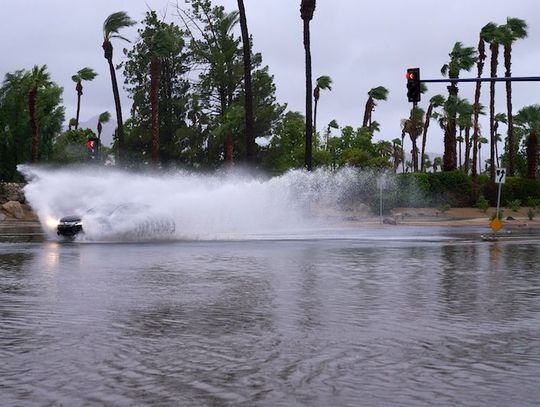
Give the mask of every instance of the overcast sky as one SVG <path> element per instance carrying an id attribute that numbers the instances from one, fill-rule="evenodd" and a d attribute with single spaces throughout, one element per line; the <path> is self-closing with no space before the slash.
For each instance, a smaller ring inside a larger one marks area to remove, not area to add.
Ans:
<path id="1" fill-rule="evenodd" d="M 383 0 L 373 1 L 349 0 L 318 0 L 314 18 L 311 24 L 312 40 L 313 78 L 326 74 L 334 80 L 332 91 L 322 92 L 319 104 L 318 128 L 322 128 L 333 118 L 341 125 L 360 126 L 368 90 L 381 84 L 390 90 L 389 100 L 379 104 L 373 116 L 381 125 L 381 131 L 374 138 L 389 140 L 400 136 L 400 120 L 408 115 L 410 106 L 406 98 L 405 72 L 408 67 L 420 67 L 422 78 L 440 78 L 440 67 L 449 60 L 448 54 L 457 40 L 476 48 L 480 28 L 490 21 L 503 25 L 507 16 L 524 18 L 529 26 L 529 37 L 514 44 L 512 76 L 538 76 L 540 71 L 540 6 L 539 0 L 456 0 L 450 3 L 425 0 Z M 141 21 L 149 7 L 167 15 L 167 19 L 180 23 L 176 16 L 176 1 L 162 0 L 2 0 L 2 23 L 0 27 L 0 75 L 19 69 L 29 69 L 35 64 L 47 64 L 53 80 L 64 88 L 64 102 L 66 106 L 66 120 L 75 115 L 76 96 L 71 76 L 83 66 L 90 66 L 100 74 L 93 82 L 85 84 L 81 117 L 84 121 L 106 110 L 115 113 L 107 64 L 101 48 L 103 20 L 114 11 L 126 11 L 134 20 Z M 262 53 L 263 61 L 275 78 L 279 103 L 288 103 L 288 109 L 304 112 L 304 56 L 299 8 L 300 0 L 244 0 L 250 32 L 254 40 L 254 51 Z M 514 111 L 527 104 L 540 103 L 540 82 L 514 83 Z M 443 152 L 442 134 L 434 122 L 427 151 Z M 425 110 L 429 98 L 436 93 L 446 93 L 445 84 L 432 84 L 420 104 Z M 496 112 L 506 112 L 504 83 L 497 85 L 498 98 Z M 474 84 L 460 84 L 460 94 L 472 100 Z M 119 63 L 123 56 L 121 49 L 129 44 L 116 40 L 114 62 Z M 237 8 L 237 0 L 213 0 L 214 4 L 222 4 L 230 11 Z M 125 112 L 129 112 L 130 102 L 125 91 L 121 91 Z M 126 30 L 123 35 L 136 41 L 136 28 Z M 482 102 L 488 106 L 488 95 L 485 91 Z M 465 73 L 461 77 L 476 76 L 475 67 L 469 75 Z M 499 77 L 505 74 L 500 66 Z"/>

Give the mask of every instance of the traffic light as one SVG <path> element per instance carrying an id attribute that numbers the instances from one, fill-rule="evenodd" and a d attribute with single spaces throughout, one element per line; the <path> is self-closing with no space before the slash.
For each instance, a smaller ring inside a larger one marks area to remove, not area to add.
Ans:
<path id="1" fill-rule="evenodd" d="M 407 83 L 407 87 L 408 91 L 407 92 L 408 102 L 418 103 L 421 99 L 420 75 L 420 68 L 408 68 L 406 75 Z"/>

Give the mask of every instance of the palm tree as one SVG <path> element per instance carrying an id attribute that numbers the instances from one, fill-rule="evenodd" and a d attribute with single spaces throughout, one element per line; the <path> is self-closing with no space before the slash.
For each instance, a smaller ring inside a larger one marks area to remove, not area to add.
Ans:
<path id="1" fill-rule="evenodd" d="M 50 76 L 47 70 L 47 66 L 45 65 L 39 67 L 35 65 L 30 73 L 31 87 L 28 96 L 28 101 L 30 121 L 30 125 L 32 134 L 31 153 L 31 162 L 35 163 L 38 157 L 39 141 L 39 133 L 36 108 L 37 106 L 37 98 L 39 90 L 50 84 Z"/>
<path id="2" fill-rule="evenodd" d="M 311 97 L 312 93 L 312 72 L 311 61 L 310 38 L 310 21 L 312 20 L 316 6 L 316 0 L 301 0 L 300 13 L 301 11 L 301 18 L 303 21 L 303 40 L 305 52 L 306 89 L 306 111 L 305 134 L 305 165 L 308 171 L 312 171 L 313 130 L 312 117 L 312 101 Z"/>
<path id="3" fill-rule="evenodd" d="M 461 134 L 456 137 L 456 139 L 458 146 L 458 167 L 461 171 L 462 167 L 462 143 L 464 142 L 464 138 Z M 461 133 L 461 128 L 460 130 L 460 134 Z"/>
<path id="4" fill-rule="evenodd" d="M 171 33 L 168 25 L 158 25 L 149 43 L 150 69 L 150 77 L 151 125 L 152 153 L 152 161 L 154 166 L 158 166 L 160 161 L 160 153 L 159 130 L 160 125 L 159 114 L 159 96 L 161 73 L 162 63 L 162 59 L 165 58 L 178 48 L 174 37 Z"/>
<path id="5" fill-rule="evenodd" d="M 256 145 L 255 140 L 253 106 L 253 96 L 251 72 L 252 67 L 251 60 L 251 51 L 250 40 L 244 2 L 243 0 L 238 0 L 238 4 L 241 30 L 243 49 L 244 84 L 245 114 L 245 132 L 246 154 L 246 160 L 250 163 L 254 163 L 256 154 L 255 149 Z"/>
<path id="6" fill-rule="evenodd" d="M 397 172 L 399 165 L 402 161 L 403 154 L 402 143 L 400 139 L 396 138 L 392 140 L 392 148 L 393 166 L 394 172 Z"/>
<path id="7" fill-rule="evenodd" d="M 499 52 L 499 46 L 504 37 L 504 30 L 496 24 L 492 22 L 490 22 L 481 29 L 481 35 L 485 42 L 490 43 L 491 59 L 491 77 L 497 77 L 498 58 Z M 495 143 L 496 145 L 494 128 L 495 106 L 495 82 L 491 81 L 490 85 L 490 159 L 492 164 L 495 162 Z M 493 181 L 495 177 L 495 166 L 491 165 L 490 170 L 490 176 Z"/>
<path id="8" fill-rule="evenodd" d="M 405 170 L 405 153 L 404 144 L 406 132 L 406 128 L 408 119 L 401 119 L 401 131 L 402 129 L 401 136 L 401 155 L 402 171 L 404 174 Z"/>
<path id="9" fill-rule="evenodd" d="M 473 147 L 472 162 L 472 176 L 475 181 L 477 172 L 476 162 L 477 160 L 478 148 L 479 124 L 479 117 L 481 105 L 480 106 L 481 86 L 481 82 L 476 82 L 473 109 L 473 138 L 472 143 Z M 485 42 L 482 33 L 480 33 L 479 38 L 477 65 L 477 78 L 482 78 L 484 63 L 486 57 L 485 50 Z"/>
<path id="10" fill-rule="evenodd" d="M 108 63 L 111 77 L 112 87 L 115 104 L 117 123 L 118 161 L 121 163 L 124 157 L 124 133 L 121 106 L 120 98 L 114 65 L 112 61 L 113 53 L 113 47 L 110 40 L 113 38 L 118 38 L 129 42 L 129 40 L 118 34 L 119 30 L 133 25 L 136 23 L 124 12 L 115 12 L 107 17 L 103 25 L 103 30 L 104 40 L 102 46 L 104 52 L 104 56 Z"/>
<path id="11" fill-rule="evenodd" d="M 532 179 L 536 179 L 538 164 L 538 136 L 540 132 L 540 104 L 527 106 L 521 109 L 514 118 L 516 125 L 528 132 L 526 143 L 527 171 L 527 178 Z"/>
<path id="12" fill-rule="evenodd" d="M 68 131 L 71 131 L 74 126 L 75 126 L 76 120 L 75 118 L 71 118 L 68 123 Z"/>
<path id="13" fill-rule="evenodd" d="M 317 111 L 318 102 L 320 95 L 320 90 L 331 90 L 332 79 L 328 76 L 320 76 L 316 81 L 316 86 L 313 93 L 315 105 L 314 106 L 313 132 L 316 136 Z"/>
<path id="14" fill-rule="evenodd" d="M 372 113 L 376 105 L 376 101 L 384 100 L 383 101 L 387 100 L 388 94 L 388 90 L 382 86 L 377 87 L 373 88 L 368 91 L 368 98 L 365 107 L 363 122 L 362 127 L 369 127 L 371 130 Z"/>
<path id="15" fill-rule="evenodd" d="M 437 172 L 438 169 L 442 168 L 443 162 L 442 156 L 441 158 L 440 156 L 434 158 L 432 166 L 433 166 L 433 172 Z"/>
<path id="16" fill-rule="evenodd" d="M 427 141 L 427 134 L 429 126 L 433 113 L 433 109 L 434 109 L 443 105 L 445 101 L 445 98 L 439 94 L 432 97 L 426 113 L 422 138 L 421 155 L 423 157 L 425 153 L 425 149 Z M 425 168 L 424 167 L 424 160 L 422 160 L 421 165 L 420 172 L 424 172 Z"/>
<path id="17" fill-rule="evenodd" d="M 480 134 L 480 137 L 478 141 L 478 159 L 479 173 L 483 172 L 482 171 L 482 167 L 481 150 L 482 144 L 486 144 L 490 141 L 488 139 L 483 137 Z"/>
<path id="18" fill-rule="evenodd" d="M 511 63 L 512 45 L 516 40 L 526 38 L 528 34 L 527 31 L 527 24 L 523 19 L 507 17 L 507 22 L 503 30 L 504 61 L 505 69 L 505 77 L 511 77 Z M 506 81 L 507 116 L 508 120 L 507 136 L 508 154 L 508 176 L 514 176 L 515 157 L 513 130 L 512 104 L 512 88 L 511 81 Z"/>
<path id="19" fill-rule="evenodd" d="M 328 150 L 328 145 L 331 128 L 338 129 L 339 127 L 338 122 L 337 124 L 336 120 L 332 120 L 327 126 L 326 139 L 325 149 Z"/>
<path id="20" fill-rule="evenodd" d="M 461 99 L 458 108 L 458 112 L 457 122 L 459 129 L 459 159 L 460 161 L 459 168 L 464 170 L 468 175 L 469 169 L 470 153 L 472 141 L 470 135 L 470 131 L 473 126 L 473 115 L 474 107 L 465 99 Z M 465 142 L 465 148 L 463 164 L 462 163 L 462 152 L 461 143 Z"/>
<path id="21" fill-rule="evenodd" d="M 78 129 L 80 109 L 80 104 L 81 98 L 83 91 L 82 81 L 91 81 L 98 75 L 93 69 L 88 67 L 85 67 L 80 70 L 74 75 L 72 76 L 72 80 L 76 83 L 77 101 L 77 108 L 75 120 L 75 129 Z"/>
<path id="22" fill-rule="evenodd" d="M 502 123 L 507 124 L 508 122 L 506 114 L 502 113 L 499 113 L 495 115 L 494 120 L 495 142 L 495 157 L 496 159 L 497 167 L 499 167 L 499 159 L 498 146 L 498 142 L 502 141 L 501 135 L 498 132 L 499 123 Z"/>
<path id="23" fill-rule="evenodd" d="M 100 146 L 101 145 L 100 141 L 100 137 L 102 132 L 102 123 L 107 123 L 110 119 L 111 115 L 108 111 L 104 111 L 106 112 L 101 113 L 98 118 L 97 129 L 97 133 Z"/>
<path id="24" fill-rule="evenodd" d="M 412 146 L 411 155 L 412 153 L 412 168 L 414 172 L 418 172 L 418 149 L 416 141 L 418 137 L 423 132 L 424 120 L 424 113 L 423 109 L 417 107 L 413 107 L 411 111 L 410 118 L 406 120 L 404 127 L 405 128 L 405 132 L 409 134 L 411 140 Z"/>
<path id="25" fill-rule="evenodd" d="M 447 76 L 451 79 L 458 79 L 461 70 L 469 71 L 473 67 L 476 62 L 477 56 L 477 51 L 472 47 L 464 47 L 461 42 L 456 42 L 450 54 L 450 61 L 441 68 L 441 72 L 443 76 Z M 446 128 L 444 133 L 444 154 L 443 159 L 444 163 L 443 168 L 446 171 L 455 170 L 457 166 L 456 153 L 456 115 L 452 114 L 448 119 Z M 457 82 L 451 80 L 451 84 L 447 88 L 449 92 L 449 98 L 453 96 L 457 98 L 458 92 Z"/>

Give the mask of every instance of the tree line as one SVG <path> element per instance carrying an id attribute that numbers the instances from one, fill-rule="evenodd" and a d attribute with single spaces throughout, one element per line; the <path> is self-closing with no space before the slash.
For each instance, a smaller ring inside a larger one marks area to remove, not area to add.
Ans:
<path id="1" fill-rule="evenodd" d="M 276 87 L 269 67 L 264 65 L 262 54 L 255 52 L 243 0 L 238 0 L 238 9 L 230 12 L 208 0 L 184 0 L 185 4 L 176 6 L 174 22 L 166 22 L 153 11 L 148 11 L 139 26 L 134 43 L 123 35 L 125 28 L 138 24 L 124 12 L 113 13 L 104 21 L 102 49 L 109 71 L 115 104 L 116 129 L 111 150 L 103 149 L 102 157 L 110 153 L 116 164 L 126 167 L 176 167 L 192 169 L 212 169 L 236 163 L 254 166 L 276 174 L 295 168 L 311 169 L 322 166 L 333 169 L 343 166 L 371 167 L 399 172 L 451 171 L 458 169 L 473 176 L 485 171 L 493 174 L 495 166 L 507 165 L 509 174 L 535 178 L 538 167 L 537 133 L 540 122 L 540 105 L 525 106 L 514 115 L 512 104 L 511 81 L 506 83 L 507 113 L 495 113 L 495 83 L 490 86 L 490 122 L 489 137 L 485 137 L 477 119 L 486 111 L 480 103 L 481 82 L 477 82 L 474 103 L 460 98 L 457 83 L 450 81 L 476 66 L 478 78 L 482 76 L 488 44 L 491 57 L 491 76 L 497 76 L 499 46 L 503 48 L 505 76 L 511 76 L 512 43 L 527 36 L 527 26 L 524 20 L 509 17 L 504 25 L 490 23 L 481 29 L 477 48 L 467 47 L 457 41 L 441 71 L 450 79 L 447 96 L 437 95 L 430 97 L 426 110 L 415 106 L 401 124 L 401 137 L 374 142 L 373 137 L 381 128 L 374 116 L 375 107 L 389 96 L 384 86 L 374 86 L 367 94 L 361 126 L 339 125 L 334 119 L 317 129 L 317 113 L 322 95 L 332 89 L 333 79 L 326 74 L 312 80 L 310 23 L 316 13 L 316 1 L 301 0 L 300 7 L 305 57 L 306 95 L 306 113 L 290 111 L 276 100 Z M 111 114 L 106 110 L 100 115 L 97 129 L 80 129 L 79 123 L 84 83 L 93 81 L 97 74 L 92 67 L 82 67 L 73 76 L 77 104 L 76 117 L 70 119 L 68 130 L 62 131 L 65 112 L 62 102 L 62 89 L 51 81 L 45 65 L 7 74 L 0 89 L 0 179 L 5 180 L 17 179 L 16 164 L 24 162 L 47 162 L 64 163 L 86 161 L 85 142 L 89 139 L 101 140 L 102 124 L 110 120 Z M 444 156 L 431 161 L 425 151 L 430 121 L 435 121 L 444 132 Z M 125 80 L 123 87 L 132 101 L 130 112 L 122 112 L 117 74 L 121 69 Z M 115 66 L 113 42 L 124 41 L 128 46 L 124 49 L 122 62 Z M 504 151 L 497 152 L 499 123 L 507 124 Z M 482 145 L 490 146 L 489 160 L 482 162 Z M 405 147 L 407 134 L 411 145 L 411 160 L 406 160 Z"/>

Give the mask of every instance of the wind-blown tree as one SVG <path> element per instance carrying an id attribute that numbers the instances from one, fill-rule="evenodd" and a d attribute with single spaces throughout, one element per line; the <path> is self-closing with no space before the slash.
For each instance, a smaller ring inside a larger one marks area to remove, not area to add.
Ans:
<path id="1" fill-rule="evenodd" d="M 515 124 L 524 130 L 528 133 L 525 143 L 526 156 L 527 160 L 527 178 L 532 179 L 536 179 L 538 167 L 538 137 L 540 133 L 540 105 L 537 104 L 524 107 L 520 109 L 514 119 Z"/>
<path id="2" fill-rule="evenodd" d="M 482 167 L 483 161 L 482 163 L 481 153 L 482 145 L 484 144 L 488 144 L 489 142 L 489 140 L 487 138 L 483 137 L 480 134 L 480 137 L 478 141 L 478 172 L 481 173 L 482 173 Z"/>
<path id="3" fill-rule="evenodd" d="M 400 139 L 396 138 L 392 140 L 392 147 L 393 169 L 395 173 L 399 167 L 399 165 L 402 161 L 403 157 L 403 152 L 402 143 Z"/>
<path id="4" fill-rule="evenodd" d="M 245 134 L 246 154 L 247 161 L 252 164 L 255 162 L 256 154 L 256 148 L 254 128 L 253 95 L 251 72 L 252 68 L 251 57 L 251 43 L 249 34 L 246 14 L 243 0 L 238 0 L 239 15 L 243 48 L 244 83 Z"/>
<path id="5" fill-rule="evenodd" d="M 138 155 L 141 160 L 148 161 L 139 154 L 152 151 L 152 129 L 156 132 L 152 119 L 157 120 L 159 127 L 159 140 L 158 149 L 159 161 L 165 164 L 179 159 L 186 146 L 181 138 L 186 134 L 185 128 L 178 133 L 178 129 L 186 126 L 188 103 L 194 98 L 188 98 L 189 84 L 186 77 L 188 57 L 183 38 L 184 32 L 174 23 L 167 24 L 159 19 L 155 11 L 148 11 L 138 30 L 138 39 L 130 50 L 123 50 L 127 60 L 122 63 L 127 91 L 133 102 L 129 130 L 126 135 L 126 145 L 130 158 L 135 159 Z M 158 104 L 156 100 L 155 89 L 151 85 L 158 86 Z M 159 82 L 155 81 L 159 75 Z"/>
<path id="6" fill-rule="evenodd" d="M 511 66 L 512 44 L 516 41 L 527 37 L 527 24 L 523 19 L 507 17 L 507 22 L 503 27 L 502 43 L 504 47 L 504 55 L 505 77 L 511 77 Z M 509 176 L 514 176 L 515 156 L 514 146 L 515 146 L 513 134 L 512 98 L 512 85 L 511 81 L 506 81 L 507 117 L 508 121 L 507 132 L 508 160 L 508 172 Z"/>
<path id="7" fill-rule="evenodd" d="M 469 171 L 470 154 L 472 142 L 470 134 L 470 131 L 473 126 L 473 105 L 463 98 L 458 105 L 457 115 L 457 124 L 459 128 L 459 168 L 464 170 L 467 175 Z M 464 159 L 462 162 L 462 143 L 465 142 L 465 150 Z"/>
<path id="8" fill-rule="evenodd" d="M 438 169 L 442 168 L 443 162 L 443 158 L 439 156 L 433 159 L 432 168 L 433 166 L 433 172 L 437 172 Z"/>
<path id="9" fill-rule="evenodd" d="M 80 69 L 76 74 L 72 76 L 72 81 L 76 83 L 77 101 L 77 106 L 74 129 L 78 129 L 79 120 L 80 114 L 81 96 L 83 95 L 83 90 L 82 81 L 91 81 L 98 75 L 93 69 L 88 67 L 83 67 L 85 68 Z"/>
<path id="10" fill-rule="evenodd" d="M 412 153 L 412 169 L 414 172 L 418 172 L 418 165 L 419 153 L 417 145 L 417 138 L 422 134 L 424 125 L 424 110 L 415 106 L 411 111 L 409 119 L 407 119 L 404 125 L 405 132 L 409 134 L 411 140 L 412 146 L 411 155 Z"/>
<path id="11" fill-rule="evenodd" d="M 478 151 L 479 125 L 479 118 L 481 107 L 480 103 L 481 89 L 481 82 L 476 82 L 473 109 L 473 129 L 472 152 L 472 170 L 471 175 L 475 181 L 477 174 L 477 166 L 476 166 Z M 485 49 L 485 43 L 482 31 L 479 36 L 477 65 L 477 78 L 481 78 L 483 73 L 484 62 L 486 58 Z"/>
<path id="12" fill-rule="evenodd" d="M 223 6 L 213 7 L 209 0 L 193 0 L 191 2 L 192 11 L 179 9 L 179 15 L 191 40 L 189 45 L 193 62 L 200 68 L 199 81 L 195 84 L 195 88 L 200 97 L 202 107 L 208 114 L 210 121 L 208 125 L 216 131 L 209 131 L 207 141 L 208 163 L 217 163 L 224 157 L 225 161 L 232 162 L 233 158 L 235 141 L 232 133 L 233 129 L 239 129 L 237 125 L 232 126 L 229 122 L 231 109 L 238 111 L 233 105 L 238 102 L 239 87 L 242 82 L 242 51 L 239 47 L 241 39 L 232 33 L 239 20 L 239 13 L 235 11 L 227 13 Z M 254 64 L 260 64 L 260 56 L 256 57 Z M 228 132 L 221 131 L 228 128 Z"/>
<path id="13" fill-rule="evenodd" d="M 238 23 L 238 12 L 226 13 L 223 6 L 213 7 L 209 0 L 190 0 L 191 9 L 178 9 L 178 15 L 183 22 L 189 41 L 190 61 L 199 73 L 197 80 L 193 81 L 193 92 L 188 101 L 191 110 L 193 98 L 197 99 L 198 114 L 187 113 L 195 118 L 199 113 L 205 122 L 201 127 L 201 121 L 197 120 L 197 127 L 178 130 L 186 135 L 181 142 L 189 141 L 194 138 L 201 140 L 205 159 L 201 164 L 213 167 L 222 163 L 227 151 L 227 159 L 245 158 L 246 154 L 245 138 L 237 137 L 245 133 L 243 82 L 243 68 L 241 39 L 235 33 L 235 28 Z M 253 107 L 254 117 L 254 133 L 259 137 L 269 137 L 285 107 L 276 103 L 274 82 L 266 67 L 259 68 L 263 58 L 257 53 L 251 56 L 252 66 Z M 268 150 L 263 149 L 257 160 Z"/>
<path id="14" fill-rule="evenodd" d="M 368 98 L 366 102 L 364 114 L 362 127 L 367 127 L 371 128 L 372 116 L 373 111 L 377 104 L 376 101 L 386 101 L 388 96 L 388 91 L 385 87 L 381 86 L 376 86 L 378 87 L 373 88 L 368 91 Z"/>
<path id="15" fill-rule="evenodd" d="M 450 61 L 441 68 L 441 72 L 443 76 L 447 76 L 451 79 L 458 79 L 462 70 L 469 71 L 475 64 L 477 57 L 477 53 L 474 47 L 464 47 L 461 42 L 456 42 L 450 54 Z M 448 118 L 446 128 L 444 132 L 444 141 L 443 170 L 448 171 L 455 170 L 457 166 L 456 147 L 456 135 L 457 131 L 456 124 L 456 116 L 453 112 Z M 451 81 L 451 84 L 447 87 L 449 94 L 449 99 L 452 97 L 458 98 L 458 89 L 456 81 Z"/>
<path id="16" fill-rule="evenodd" d="M 31 162 L 36 162 L 38 158 L 39 140 L 38 117 L 36 110 L 37 104 L 38 93 L 41 89 L 50 85 L 50 76 L 47 70 L 47 66 L 45 65 L 38 67 L 37 65 L 33 67 L 30 77 L 32 85 L 28 94 L 28 101 L 30 125 L 32 133 Z"/>
<path id="17" fill-rule="evenodd" d="M 421 157 L 424 157 L 427 140 L 427 135 L 430 122 L 431 118 L 433 117 L 434 109 L 440 107 L 444 104 L 445 100 L 444 96 L 437 94 L 430 98 L 430 103 L 426 112 L 422 138 L 421 149 Z M 423 172 L 425 171 L 424 164 L 424 160 L 422 160 L 421 165 L 420 171 Z"/>
<path id="18" fill-rule="evenodd" d="M 318 101 L 320 97 L 320 90 L 331 90 L 332 79 L 328 76 L 323 76 L 318 77 L 316 81 L 316 86 L 313 93 L 314 101 L 314 108 L 313 127 L 313 131 L 316 137 L 317 112 L 318 106 Z"/>
<path id="19" fill-rule="evenodd" d="M 329 137 L 330 137 L 331 132 L 331 128 L 335 129 L 339 129 L 339 126 L 336 120 L 334 119 L 328 124 L 326 132 L 325 145 L 325 149 L 328 150 Z"/>
<path id="20" fill-rule="evenodd" d="M 502 42 L 504 38 L 504 30 L 496 24 L 492 22 L 490 22 L 481 29 L 481 35 L 485 42 L 489 43 L 491 55 L 490 64 L 490 77 L 497 77 L 499 46 Z M 490 177 L 493 181 L 495 177 L 495 167 L 493 164 L 495 161 L 495 146 L 496 142 L 495 137 L 494 122 L 495 114 L 495 82 L 491 81 L 490 84 L 490 137 L 489 136 L 490 144 L 490 162 L 492 163 L 490 167 Z"/>
<path id="21" fill-rule="evenodd" d="M 162 60 L 170 56 L 178 53 L 183 47 L 183 40 L 175 35 L 174 27 L 156 21 L 155 30 L 151 31 L 150 37 L 148 42 L 149 46 L 150 62 L 149 66 L 151 87 L 150 91 L 151 111 L 151 128 L 152 150 L 152 161 L 154 166 L 158 166 L 160 162 L 160 150 L 159 131 L 160 127 L 159 114 L 159 98 L 160 82 L 162 66 Z M 149 19 L 157 19 L 155 12 L 150 12 Z"/>
<path id="22" fill-rule="evenodd" d="M 305 129 L 305 166 L 308 171 L 312 171 L 313 138 L 312 107 L 312 101 L 311 97 L 312 93 L 312 71 L 311 54 L 310 31 L 310 22 L 313 18 L 314 13 L 316 6 L 316 0 L 301 0 L 300 13 L 301 11 L 301 18 L 303 21 L 303 41 L 305 53 L 306 95 L 306 106 Z"/>
<path id="23" fill-rule="evenodd" d="M 17 164 L 31 161 L 33 134 L 29 117 L 29 95 L 35 84 L 31 71 L 25 70 L 19 70 L 12 73 L 7 73 L 0 85 L 0 180 L 22 182 L 21 174 L 17 170 Z M 39 144 L 38 157 L 40 161 L 48 161 L 52 154 L 52 146 L 54 138 L 60 133 L 64 119 L 64 108 L 62 104 L 62 88 L 50 81 L 45 81 L 39 86 L 35 95 L 34 122 L 38 127 Z"/>
<path id="24" fill-rule="evenodd" d="M 119 31 L 124 28 L 137 24 L 126 13 L 121 11 L 122 12 L 116 12 L 108 16 L 104 22 L 103 27 L 103 33 L 104 39 L 102 45 L 104 52 L 104 56 L 108 63 L 110 72 L 117 120 L 117 128 L 116 133 L 118 148 L 117 154 L 119 163 L 121 164 L 124 157 L 125 142 L 124 137 L 124 130 L 120 97 L 116 75 L 116 71 L 112 61 L 113 55 L 113 46 L 110 39 L 117 38 L 129 42 L 131 42 L 126 38 L 120 35 L 119 36 Z"/>
<path id="25" fill-rule="evenodd" d="M 72 128 L 74 128 L 76 123 L 76 119 L 75 118 L 71 118 L 68 123 L 68 130 L 72 130 Z"/>
<path id="26" fill-rule="evenodd" d="M 99 141 L 99 145 L 101 145 L 101 136 L 102 130 L 103 128 L 102 123 L 106 123 L 110 120 L 111 114 L 107 111 L 105 111 L 100 114 L 98 118 L 97 129 L 97 137 Z"/>

